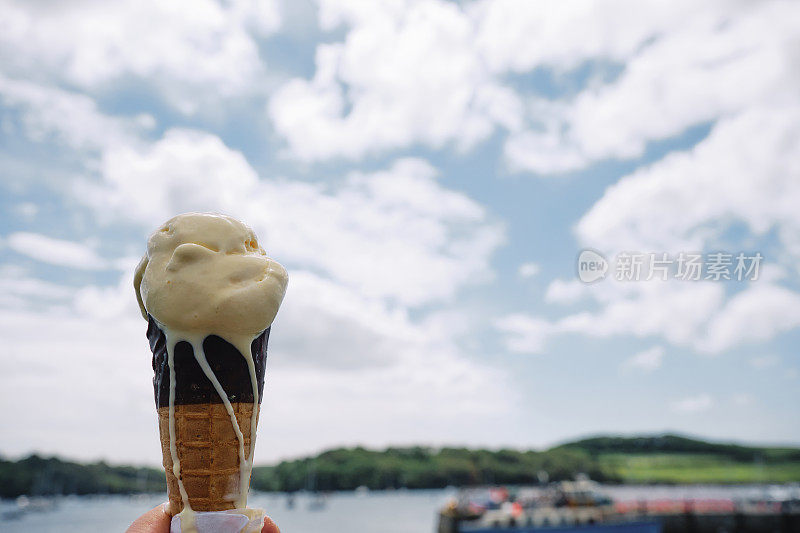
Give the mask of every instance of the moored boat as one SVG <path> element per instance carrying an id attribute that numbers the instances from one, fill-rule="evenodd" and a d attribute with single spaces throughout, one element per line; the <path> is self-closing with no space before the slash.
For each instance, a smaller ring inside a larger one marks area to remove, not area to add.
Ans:
<path id="1" fill-rule="evenodd" d="M 711 499 L 636 501 L 615 502 L 604 494 L 600 485 L 585 478 L 575 482 L 562 482 L 540 487 L 492 487 L 463 490 L 440 511 L 438 529 L 439 533 L 642 533 L 668 533 L 689 532 L 693 533 L 774 532 L 788 533 L 800 531 L 800 499 L 793 497 L 784 499 L 735 501 L 727 499 Z"/>

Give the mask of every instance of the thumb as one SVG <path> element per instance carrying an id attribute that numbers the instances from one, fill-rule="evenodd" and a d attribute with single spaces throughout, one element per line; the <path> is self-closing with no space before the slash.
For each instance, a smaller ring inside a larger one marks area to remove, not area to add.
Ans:
<path id="1" fill-rule="evenodd" d="M 270 517 L 266 517 L 264 525 L 260 533 L 281 533 L 278 527 L 275 523 Z"/>
<path id="2" fill-rule="evenodd" d="M 171 518 L 166 511 L 166 504 L 160 504 L 140 517 L 127 529 L 126 533 L 169 533 Z"/>

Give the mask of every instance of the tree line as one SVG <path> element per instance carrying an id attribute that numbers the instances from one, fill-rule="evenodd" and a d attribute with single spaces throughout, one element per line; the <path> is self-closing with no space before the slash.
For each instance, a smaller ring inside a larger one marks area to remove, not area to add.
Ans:
<path id="1" fill-rule="evenodd" d="M 546 481 L 573 479 L 577 473 L 583 473 L 598 481 L 618 481 L 615 476 L 601 468 L 597 460 L 582 450 L 562 449 L 543 451 L 521 451 L 506 449 L 497 451 L 456 448 L 433 449 L 424 447 L 394 448 L 378 451 L 358 447 L 329 450 L 314 457 L 282 462 L 274 466 L 253 469 L 252 485 L 255 489 L 288 491 L 307 490 L 351 490 L 361 486 L 376 490 L 394 488 L 442 488 L 448 486 L 462 486 L 496 484 L 532 484 Z"/>
<path id="2" fill-rule="evenodd" d="M 744 463 L 756 460 L 762 463 L 800 463 L 800 448 L 769 448 L 715 443 L 674 435 L 633 437 L 597 437 L 568 443 L 543 451 L 503 449 L 493 450 L 450 447 L 392 447 L 378 451 L 361 447 L 332 449 L 312 457 L 283 461 L 275 465 L 254 467 L 251 486 L 254 490 L 279 491 L 316 490 L 321 491 L 350 490 L 363 486 L 376 490 L 396 488 L 438 488 L 452 486 L 533 484 L 574 478 L 578 474 L 585 474 L 597 481 L 613 483 L 623 481 L 613 465 L 601 459 L 608 454 L 708 454 Z M 107 465 L 104 461 L 86 464 L 32 455 L 18 461 L 0 460 L 0 497 L 9 498 L 21 495 L 92 494 L 124 494 L 165 491 L 165 477 L 161 468 Z"/>

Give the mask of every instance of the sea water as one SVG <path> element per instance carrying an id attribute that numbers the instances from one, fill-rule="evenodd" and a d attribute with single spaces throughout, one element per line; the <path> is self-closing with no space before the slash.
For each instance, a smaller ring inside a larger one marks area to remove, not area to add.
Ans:
<path id="1" fill-rule="evenodd" d="M 293 533 L 434 533 L 437 511 L 448 499 L 457 493 L 454 489 L 440 490 L 412 490 L 376 491 L 365 493 L 334 493 L 321 497 L 301 493 L 290 499 L 286 494 L 256 493 L 250 495 L 249 506 L 264 508 L 284 532 Z M 93 531 L 107 533 L 124 532 L 133 519 L 167 499 L 165 493 L 156 495 L 63 497 L 52 499 L 52 508 L 19 514 L 15 501 L 0 501 L 0 533 L 82 533 Z M 602 490 L 618 500 L 700 498 L 734 498 L 785 497 L 787 493 L 798 493 L 798 486 L 750 486 L 606 486 Z"/>
<path id="2" fill-rule="evenodd" d="M 298 493 L 291 502 L 285 494 L 251 494 L 248 502 L 249 507 L 264 508 L 284 532 L 342 533 L 389 533 L 434 532 L 437 511 L 454 492 L 445 490 L 399 490 L 370 492 L 365 494 L 349 493 L 335 493 L 321 497 Z M 63 497 L 55 499 L 51 509 L 18 514 L 15 501 L 0 502 L 0 533 L 49 533 L 124 532 L 132 520 L 167 499 L 165 495 Z"/>

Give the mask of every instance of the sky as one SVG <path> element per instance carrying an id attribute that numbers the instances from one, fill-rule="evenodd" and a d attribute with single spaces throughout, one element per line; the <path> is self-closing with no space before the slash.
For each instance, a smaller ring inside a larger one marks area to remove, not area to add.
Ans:
<path id="1" fill-rule="evenodd" d="M 767 1 L 602 2 L 499 0 L 454 3 L 437 0 L 338 1 L 156 0 L 29 2 L 0 0 L 0 454 L 11 458 L 34 452 L 84 460 L 158 464 L 161 458 L 152 388 L 151 356 L 132 286 L 132 273 L 150 233 L 168 218 L 185 211 L 215 211 L 236 216 L 254 228 L 264 249 L 289 270 L 289 289 L 272 330 L 255 460 L 260 464 L 340 446 L 441 445 L 540 448 L 589 434 L 680 432 L 716 440 L 800 444 L 800 117 L 800 3 Z M 587 249 L 603 270 L 601 278 L 584 283 L 578 258 Z M 682 278 L 678 257 L 700 261 L 700 279 Z M 738 254 L 758 269 L 734 276 Z M 666 259 L 667 269 L 652 277 L 653 258 Z M 637 280 L 624 265 L 646 260 Z"/>

